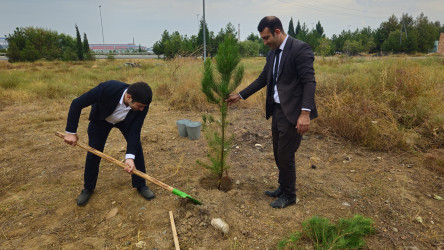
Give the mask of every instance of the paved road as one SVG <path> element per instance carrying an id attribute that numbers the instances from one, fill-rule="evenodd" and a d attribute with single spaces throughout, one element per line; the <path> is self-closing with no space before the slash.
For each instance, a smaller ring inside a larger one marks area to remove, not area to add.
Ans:
<path id="1" fill-rule="evenodd" d="M 158 56 L 156 55 L 114 55 L 114 58 L 117 59 L 147 59 L 158 58 Z M 108 58 L 108 55 L 96 55 L 95 58 L 98 59 L 104 59 Z"/>
<path id="2" fill-rule="evenodd" d="M 158 58 L 158 56 L 156 55 L 114 55 L 114 58 L 117 59 L 147 59 Z M 109 56 L 105 55 L 95 55 L 96 59 L 105 59 Z M 4 56 L 0 56 L 0 60 L 8 60 L 8 58 Z"/>

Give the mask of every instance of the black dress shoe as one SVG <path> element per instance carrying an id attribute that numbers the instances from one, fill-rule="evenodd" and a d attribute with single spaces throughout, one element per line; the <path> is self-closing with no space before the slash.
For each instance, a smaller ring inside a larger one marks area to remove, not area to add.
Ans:
<path id="1" fill-rule="evenodd" d="M 290 197 L 284 194 L 281 195 L 281 196 L 270 204 L 273 208 L 284 208 L 292 204 L 295 204 L 296 202 L 296 197 Z"/>
<path id="2" fill-rule="evenodd" d="M 283 193 L 281 189 L 278 187 L 276 190 L 272 191 L 267 191 L 269 190 L 265 191 L 265 193 L 266 195 L 272 197 L 280 197 L 282 194 Z"/>
<path id="3" fill-rule="evenodd" d="M 137 188 L 138 191 L 145 199 L 150 200 L 154 198 L 155 198 L 155 196 L 153 192 L 146 186 L 139 188 Z"/>
<path id="4" fill-rule="evenodd" d="M 93 190 L 91 190 L 83 189 L 77 200 L 77 205 L 80 206 L 85 206 L 89 200 L 89 199 L 93 192 Z"/>

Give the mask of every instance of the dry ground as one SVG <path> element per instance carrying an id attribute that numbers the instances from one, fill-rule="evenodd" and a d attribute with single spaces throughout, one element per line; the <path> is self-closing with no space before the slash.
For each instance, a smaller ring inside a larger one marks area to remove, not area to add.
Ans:
<path id="1" fill-rule="evenodd" d="M 163 103 L 154 102 L 143 127 L 142 136 L 148 174 L 191 195 L 205 204 L 199 207 L 152 184 L 148 184 L 158 196 L 152 201 L 144 201 L 131 186 L 130 177 L 118 167 L 103 161 L 96 190 L 86 207 L 77 207 L 75 201 L 82 188 L 84 158 L 86 153 L 83 149 L 70 147 L 53 134 L 64 129 L 69 100 L 51 102 L 37 101 L 26 105 L 2 104 L 0 114 L 0 249 L 137 249 L 136 243 L 143 241 L 146 249 L 173 249 L 174 245 L 168 212 L 173 211 L 181 249 L 277 249 L 277 243 L 291 232 L 301 229 L 301 222 L 315 215 L 327 217 L 333 221 L 359 214 L 372 218 L 375 222 L 376 234 L 366 238 L 369 249 L 403 249 L 408 246 L 423 249 L 444 249 L 444 201 L 433 199 L 434 194 L 444 197 L 443 174 L 424 167 L 421 157 L 405 153 L 372 152 L 337 138 L 321 136 L 311 132 L 297 153 L 297 182 L 299 203 L 282 210 L 272 209 L 268 204 L 273 200 L 262 193 L 277 186 L 277 170 L 273 160 L 269 122 L 264 119 L 260 110 L 236 109 L 230 111 L 231 131 L 236 137 L 229 162 L 232 166 L 229 173 L 233 186 L 225 193 L 208 185 L 209 171 L 196 164 L 196 159 L 205 160 L 207 147 L 205 138 L 193 141 L 178 136 L 175 120 L 184 118 L 200 121 L 201 113 L 169 110 Z M 125 142 L 117 130 L 112 132 L 104 152 L 120 160 L 124 156 Z M 221 218 L 229 224 L 230 232 L 225 236 L 210 225 L 211 218 Z M 79 131 L 80 140 L 86 142 L 87 111 L 83 111 Z M 107 217 L 112 209 L 117 210 L 116 216 Z"/>

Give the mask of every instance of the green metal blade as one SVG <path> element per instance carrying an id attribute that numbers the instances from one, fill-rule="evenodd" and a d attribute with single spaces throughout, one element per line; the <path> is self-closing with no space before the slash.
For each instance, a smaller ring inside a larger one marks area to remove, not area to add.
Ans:
<path id="1" fill-rule="evenodd" d="M 193 198 L 189 195 L 177 189 L 173 189 L 172 193 L 183 198 L 186 198 L 192 201 L 196 204 L 202 205 L 202 203 L 197 200 Z"/>

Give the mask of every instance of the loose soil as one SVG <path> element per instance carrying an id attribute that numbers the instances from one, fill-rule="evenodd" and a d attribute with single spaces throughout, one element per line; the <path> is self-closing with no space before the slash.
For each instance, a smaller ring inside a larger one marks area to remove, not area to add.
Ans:
<path id="1" fill-rule="evenodd" d="M 422 157 L 406 153 L 373 152 L 338 138 L 318 134 L 315 120 L 313 129 L 306 137 L 297 153 L 297 193 L 299 202 L 284 209 L 272 209 L 269 204 L 273 199 L 264 195 L 264 191 L 276 188 L 278 172 L 273 159 L 270 129 L 270 121 L 265 120 L 261 110 L 233 109 L 229 112 L 230 131 L 234 136 L 234 144 L 228 161 L 231 166 L 222 191 L 217 190 L 215 180 L 208 170 L 197 164 L 196 160 L 206 161 L 207 145 L 204 135 L 198 140 L 179 137 L 175 122 L 179 119 L 201 120 L 202 113 L 171 110 L 161 101 L 153 102 L 141 134 L 148 174 L 182 191 L 204 203 L 199 206 L 150 183 L 147 183 L 157 196 L 153 201 L 146 201 L 131 186 L 130 177 L 118 166 L 102 161 L 96 190 L 86 207 L 78 207 L 75 201 L 83 187 L 83 167 L 86 151 L 77 147 L 71 147 L 53 134 L 57 131 L 63 131 L 70 100 L 38 101 L 21 105 L 0 104 L 0 249 L 174 249 L 174 243 L 168 211 L 173 212 L 181 249 L 276 249 L 278 242 L 300 228 L 303 221 L 315 215 L 329 218 L 333 222 L 359 214 L 373 219 L 377 233 L 365 238 L 369 249 L 403 249 L 407 247 L 422 249 L 444 249 L 444 202 L 433 198 L 435 194 L 444 197 L 443 174 L 424 165 Z M 126 145 L 119 130 L 112 130 L 104 152 L 118 159 L 123 159 Z M 78 132 L 81 141 L 86 142 L 86 133 L 88 110 L 83 110 Z M 222 218 L 229 226 L 229 233 L 225 235 L 211 225 L 212 218 Z"/>

